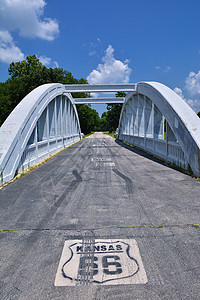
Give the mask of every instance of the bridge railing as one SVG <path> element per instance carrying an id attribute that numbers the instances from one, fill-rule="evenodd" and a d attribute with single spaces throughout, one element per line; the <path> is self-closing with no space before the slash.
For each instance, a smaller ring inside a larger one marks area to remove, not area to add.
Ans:
<path id="1" fill-rule="evenodd" d="M 195 176 L 200 177 L 200 120 L 194 111 L 188 106 L 186 102 L 173 91 L 167 87 L 159 83 L 148 83 L 140 83 L 136 85 L 136 92 L 127 94 L 122 110 L 119 123 L 118 138 L 126 142 L 142 149 L 155 156 L 184 169 L 192 169 Z"/>
<path id="2" fill-rule="evenodd" d="M 81 132 L 78 116 L 75 104 L 102 103 L 123 103 L 125 98 L 110 98 L 105 97 L 96 99 L 87 98 L 83 100 L 73 98 L 71 93 L 86 93 L 88 94 L 93 92 L 98 93 L 115 93 L 121 91 L 131 92 L 135 90 L 135 84 L 107 85 L 64 85 L 63 84 L 45 84 L 35 89 L 22 100 L 6 120 L 0 129 L 0 161 L 1 183 L 2 184 L 12 179 L 16 173 L 20 173 L 28 167 L 39 162 L 53 153 L 81 139 L 83 136 Z"/>
<path id="3" fill-rule="evenodd" d="M 188 164 L 183 151 L 180 146 L 178 142 L 174 142 L 170 141 L 166 142 L 166 140 L 157 140 L 152 138 L 136 137 L 136 138 L 132 136 L 128 135 L 120 134 L 120 139 L 128 143 L 144 150 L 149 153 L 153 154 L 157 157 L 183 168 L 186 169 Z"/>
<path id="4" fill-rule="evenodd" d="M 124 103 L 120 117 L 118 134 L 119 138 L 152 154 L 186 169 L 190 167 L 195 175 L 200 177 L 200 120 L 195 113 L 177 94 L 167 87 L 159 83 L 151 82 L 134 84 L 108 85 L 74 85 L 48 84 L 38 87 L 23 99 L 13 111 L 4 123 L 0 129 L 0 162 L 1 184 L 10 180 L 14 177 L 17 172 L 21 172 L 29 166 L 38 162 L 53 153 L 81 139 L 82 137 L 78 116 L 75 104 L 98 103 Z M 121 91 L 128 92 L 126 98 L 103 98 L 98 98 L 73 99 L 71 93 L 75 92 L 78 93 L 115 93 Z"/>
<path id="5" fill-rule="evenodd" d="M 70 93 L 66 93 L 65 87 L 60 84 L 47 84 L 37 88 L 25 97 L 13 111 L 4 123 L 0 129 L 0 160 L 1 184 L 2 184 L 12 179 L 17 173 L 21 173 L 27 168 L 39 162 L 50 155 L 81 139 L 82 137 L 78 116 L 74 102 L 74 101 Z"/>

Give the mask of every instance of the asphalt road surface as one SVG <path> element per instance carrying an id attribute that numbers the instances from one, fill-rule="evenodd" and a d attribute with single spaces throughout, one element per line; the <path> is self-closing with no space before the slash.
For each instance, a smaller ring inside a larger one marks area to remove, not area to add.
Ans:
<path id="1" fill-rule="evenodd" d="M 0 228 L 9 230 L 0 232 L 1 273 L 1 300 L 15 299 L 71 299 L 98 299 L 200 299 L 200 227 L 193 225 L 200 223 L 200 183 L 192 178 L 159 162 L 143 153 L 101 133 L 96 133 L 67 149 L 30 173 L 6 186 L 0 190 Z"/>

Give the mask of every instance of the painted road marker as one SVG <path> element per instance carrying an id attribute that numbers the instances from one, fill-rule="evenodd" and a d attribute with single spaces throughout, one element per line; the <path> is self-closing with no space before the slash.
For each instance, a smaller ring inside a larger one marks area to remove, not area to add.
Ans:
<path id="1" fill-rule="evenodd" d="M 108 158 L 102 157 L 104 158 L 100 157 L 95 157 L 91 158 L 91 161 L 94 162 L 96 168 L 97 167 L 102 166 L 106 167 L 107 166 L 111 167 L 115 166 L 115 163 L 110 159 L 112 158 Z"/>
<path id="2" fill-rule="evenodd" d="M 97 240 L 69 240 L 65 242 L 61 257 L 56 276 L 54 286 L 75 286 L 81 284 L 111 285 L 124 284 L 143 284 L 147 283 L 147 278 L 146 274 L 139 251 L 139 250 L 136 240 L 132 239 L 124 239 L 116 240 L 118 239 L 106 240 L 99 239 Z"/>

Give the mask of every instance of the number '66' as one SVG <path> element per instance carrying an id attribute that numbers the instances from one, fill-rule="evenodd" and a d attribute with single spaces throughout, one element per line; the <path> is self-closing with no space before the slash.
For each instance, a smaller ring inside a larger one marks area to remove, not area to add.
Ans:
<path id="1" fill-rule="evenodd" d="M 121 274 L 122 272 L 122 268 L 120 262 L 120 257 L 116 255 L 107 255 L 102 257 L 102 262 L 101 260 L 102 265 L 103 273 L 107 275 L 112 275 Z M 91 257 L 87 256 L 82 256 L 84 257 L 80 257 L 79 272 L 80 275 L 84 275 L 87 271 L 87 275 L 90 268 L 94 269 L 92 271 L 93 276 L 98 274 L 98 267 L 99 269 L 98 263 L 100 259 L 99 258 L 95 256 L 94 256 L 91 261 Z"/>

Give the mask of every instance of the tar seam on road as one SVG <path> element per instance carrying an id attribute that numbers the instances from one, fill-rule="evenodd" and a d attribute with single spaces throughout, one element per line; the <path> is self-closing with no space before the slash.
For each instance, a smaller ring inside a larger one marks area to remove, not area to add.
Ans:
<path id="1" fill-rule="evenodd" d="M 91 230 L 96 231 L 94 230 L 113 229 L 138 229 L 149 228 L 153 229 L 172 228 L 194 227 L 200 227 L 200 224 L 176 224 L 172 225 L 139 225 L 121 226 L 106 226 L 95 228 L 52 228 L 28 228 L 10 229 L 0 229 L 0 232 L 6 232 L 25 231 L 82 231 Z"/>

